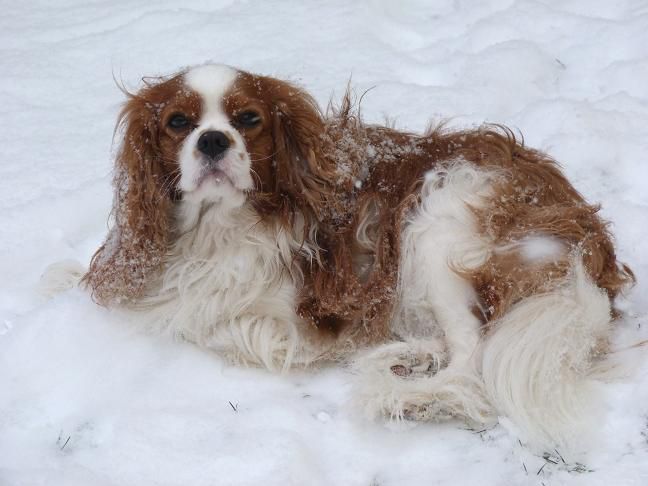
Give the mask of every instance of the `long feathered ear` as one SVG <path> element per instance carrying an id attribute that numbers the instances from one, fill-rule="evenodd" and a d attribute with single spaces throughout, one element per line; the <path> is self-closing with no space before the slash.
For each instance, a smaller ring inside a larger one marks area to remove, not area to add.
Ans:
<path id="1" fill-rule="evenodd" d="M 280 194 L 284 201 L 293 206 L 310 209 L 317 218 L 321 218 L 330 192 L 331 183 L 334 173 L 334 167 L 330 160 L 322 155 L 323 138 L 325 127 L 323 118 L 315 100 L 303 91 L 287 83 L 268 79 L 271 108 L 273 119 L 273 136 L 275 145 L 276 183 L 275 193 Z"/>
<path id="2" fill-rule="evenodd" d="M 158 155 L 158 123 L 152 106 L 142 95 L 129 95 L 130 99 L 122 110 L 116 130 L 124 134 L 116 160 L 114 176 L 114 197 L 111 215 L 113 223 L 105 241 L 92 258 L 89 269 L 82 281 L 92 290 L 93 297 L 99 304 L 108 305 L 135 299 L 141 294 L 147 281 L 159 268 L 167 246 L 171 200 L 164 192 L 164 172 Z"/>

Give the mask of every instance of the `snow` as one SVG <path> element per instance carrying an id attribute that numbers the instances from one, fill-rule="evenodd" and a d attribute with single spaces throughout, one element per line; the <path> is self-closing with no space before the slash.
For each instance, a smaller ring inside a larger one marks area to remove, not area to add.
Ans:
<path id="1" fill-rule="evenodd" d="M 49 263 L 70 259 L 86 262 L 105 236 L 107 216 L 111 206 L 112 130 L 123 97 L 112 76 L 134 90 L 142 76 L 171 73 L 177 68 L 212 60 L 288 79 L 303 85 L 325 106 L 331 95 L 341 97 L 350 76 L 359 94 L 372 87 L 362 101 L 365 119 L 382 123 L 386 116 L 402 129 L 423 131 L 429 122 L 449 119 L 452 127 L 497 121 L 520 129 L 529 145 L 544 149 L 562 162 L 569 177 L 590 200 L 601 202 L 617 239 L 621 258 L 632 266 L 640 282 L 622 303 L 628 315 L 619 326 L 618 348 L 647 339 L 648 224 L 648 6 L 643 0 L 520 0 L 356 1 L 195 0 L 154 2 L 77 0 L 4 2 L 0 22 L 0 104 L 3 114 L 0 136 L 0 269 L 0 484 L 5 485 L 374 485 L 547 484 L 615 485 L 648 484 L 648 368 L 645 347 L 621 354 L 638 364 L 633 376 L 602 388 L 607 417 L 598 425 L 602 433 L 583 459 L 584 468 L 531 455 L 516 442 L 513 425 L 504 419 L 496 429 L 480 432 L 464 430 L 460 424 L 388 424 L 367 422 L 349 406 L 351 375 L 343 368 L 275 376 L 261 370 L 236 368 L 194 346 L 144 334 L 128 315 L 96 306 L 83 291 L 73 290 L 48 300 L 38 290 L 39 276 Z"/>

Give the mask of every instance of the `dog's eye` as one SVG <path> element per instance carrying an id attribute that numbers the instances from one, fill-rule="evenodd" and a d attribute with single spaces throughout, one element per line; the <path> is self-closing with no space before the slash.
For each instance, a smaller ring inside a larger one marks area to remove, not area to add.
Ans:
<path id="1" fill-rule="evenodd" d="M 236 116 L 236 123 L 240 126 L 248 128 L 253 127 L 257 125 L 261 122 L 261 118 L 259 114 L 253 111 L 244 111 Z"/>
<path id="2" fill-rule="evenodd" d="M 171 116 L 168 122 L 168 126 L 174 129 L 178 130 L 186 128 L 190 126 L 189 119 L 185 116 L 181 114 L 175 114 Z"/>

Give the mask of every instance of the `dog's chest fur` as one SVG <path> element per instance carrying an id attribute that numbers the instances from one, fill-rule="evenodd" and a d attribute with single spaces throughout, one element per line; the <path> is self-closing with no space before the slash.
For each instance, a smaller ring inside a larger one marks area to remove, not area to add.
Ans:
<path id="1" fill-rule="evenodd" d="M 273 230 L 261 223 L 251 208 L 245 206 L 231 212 L 222 212 L 219 207 L 203 208 L 200 215 L 183 215 L 185 226 L 191 226 L 179 236 L 166 260 L 164 270 L 156 283 L 151 287 L 140 305 L 154 311 L 155 317 L 169 332 L 193 341 L 207 343 L 216 340 L 220 331 L 245 316 L 261 316 L 294 321 L 294 304 L 296 292 L 293 278 L 286 263 L 290 261 L 294 244 L 287 233 Z"/>

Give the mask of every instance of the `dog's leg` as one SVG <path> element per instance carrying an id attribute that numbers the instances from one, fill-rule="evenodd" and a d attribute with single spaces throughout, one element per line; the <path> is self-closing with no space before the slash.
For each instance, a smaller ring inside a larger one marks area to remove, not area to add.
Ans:
<path id="1" fill-rule="evenodd" d="M 374 357 L 392 354 L 391 365 L 386 360 L 362 358 L 355 363 L 360 376 L 359 394 L 369 415 L 385 414 L 392 417 L 433 420 L 451 417 L 462 417 L 471 422 L 489 421 L 493 414 L 492 407 L 486 398 L 478 371 L 480 334 L 480 322 L 471 311 L 477 300 L 472 285 L 455 271 L 455 267 L 472 268 L 480 265 L 488 258 L 488 243 L 479 237 L 471 207 L 478 207 L 488 195 L 494 175 L 467 164 L 454 164 L 447 169 L 429 173 L 422 190 L 422 201 L 418 211 L 408 223 L 403 234 L 400 292 L 401 308 L 408 310 L 407 314 L 418 316 L 419 331 L 435 327 L 444 335 L 447 366 L 436 373 L 405 380 L 393 372 L 394 366 L 398 366 L 402 355 L 407 354 L 402 344 L 390 344 L 373 352 Z M 402 335 L 403 329 L 412 330 L 407 322 L 399 326 L 397 321 L 394 331 Z M 421 354 L 416 349 L 423 345 L 423 341 L 414 341 L 410 345 L 413 354 Z M 382 362 L 383 370 L 376 371 L 375 367 Z M 378 382 L 383 391 L 378 392 Z"/>

